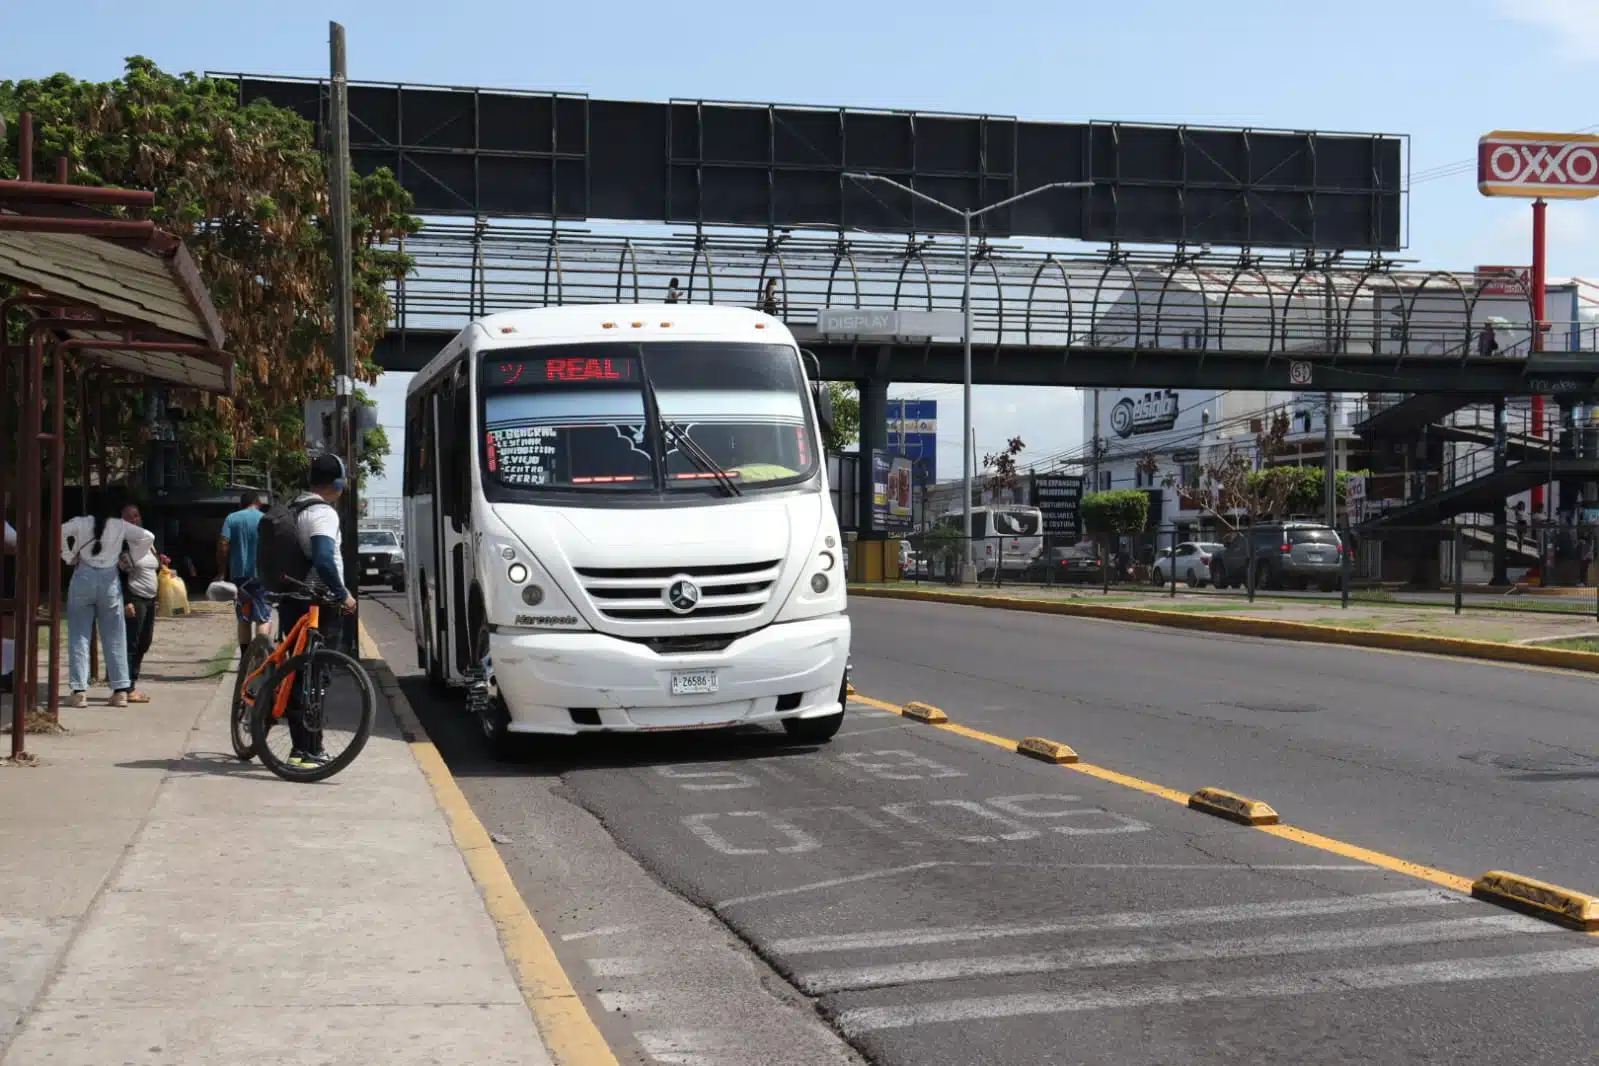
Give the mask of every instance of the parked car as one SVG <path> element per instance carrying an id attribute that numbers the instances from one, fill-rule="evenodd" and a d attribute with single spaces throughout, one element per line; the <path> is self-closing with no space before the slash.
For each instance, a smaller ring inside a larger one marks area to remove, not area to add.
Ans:
<path id="1" fill-rule="evenodd" d="M 384 583 L 397 592 L 405 588 L 405 562 L 403 548 L 395 531 L 379 528 L 362 528 L 358 532 L 359 571 L 357 585 Z"/>
<path id="2" fill-rule="evenodd" d="M 1024 576 L 1024 580 L 1062 584 L 1087 583 L 1102 583 L 1104 579 L 1102 560 L 1095 549 L 1076 546 L 1066 547 L 1053 547 L 1039 554 Z"/>
<path id="3" fill-rule="evenodd" d="M 1279 522 L 1266 523 L 1243 530 L 1227 544 L 1222 552 L 1211 556 L 1211 579 L 1219 588 L 1241 587 L 1247 584 L 1252 571 L 1254 587 L 1258 589 L 1306 588 L 1314 584 L 1323 591 L 1337 591 L 1342 577 L 1345 547 L 1337 532 L 1326 525 L 1308 522 Z"/>
<path id="4" fill-rule="evenodd" d="M 1181 542 L 1176 547 L 1176 558 L 1174 564 L 1171 550 L 1163 549 L 1151 571 L 1151 582 L 1158 586 L 1162 586 L 1175 575 L 1191 587 L 1203 587 L 1212 580 L 1212 559 L 1224 550 L 1224 545 L 1214 542 Z"/>

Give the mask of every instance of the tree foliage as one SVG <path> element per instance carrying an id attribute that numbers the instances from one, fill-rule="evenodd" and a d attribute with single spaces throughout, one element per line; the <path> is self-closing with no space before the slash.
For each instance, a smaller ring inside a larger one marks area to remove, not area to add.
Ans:
<path id="1" fill-rule="evenodd" d="M 854 388 L 843 382 L 828 382 L 827 387 L 832 396 L 833 408 L 833 427 L 823 434 L 823 442 L 827 452 L 838 453 L 857 443 L 860 431 L 860 411 L 858 394 Z"/>
<path id="2" fill-rule="evenodd" d="M 149 189 L 157 196 L 150 218 L 185 241 L 219 312 L 238 371 L 234 398 L 176 397 L 186 414 L 177 430 L 191 461 L 205 467 L 224 454 L 261 456 L 277 471 L 305 465 L 299 425 L 303 401 L 332 395 L 334 322 L 331 303 L 334 281 L 327 173 L 312 124 L 290 111 L 259 102 L 241 105 L 236 84 L 190 74 L 170 75 L 143 57 L 133 57 L 121 78 L 103 83 L 80 81 L 65 74 L 18 82 L 0 81 L 0 115 L 6 119 L 7 145 L 0 157 L 0 176 L 14 177 L 19 111 L 34 113 L 36 167 L 49 170 L 61 154 L 70 159 L 72 183 Z M 419 230 L 411 199 L 388 170 L 351 178 L 356 378 L 369 384 L 377 379 L 372 348 L 385 331 L 390 309 L 385 285 L 410 271 L 409 258 L 382 246 Z M 374 474 L 386 441 L 369 434 L 365 467 Z"/>
<path id="3" fill-rule="evenodd" d="M 1177 486 L 1182 503 L 1187 507 L 1207 512 L 1229 529 L 1235 531 L 1246 521 L 1284 513 L 1284 507 L 1294 486 L 1294 480 L 1280 472 L 1291 468 L 1270 466 L 1271 461 L 1284 450 L 1291 423 L 1286 413 L 1277 412 L 1256 436 L 1252 453 L 1231 445 L 1202 465 L 1198 485 Z M 1169 476 L 1164 482 L 1169 488 L 1174 484 L 1174 479 Z"/>
<path id="4" fill-rule="evenodd" d="M 1143 532 L 1148 522 L 1149 498 L 1146 492 L 1133 488 L 1084 494 L 1080 502 L 1079 511 L 1085 529 L 1094 534 L 1133 535 Z"/>
<path id="5" fill-rule="evenodd" d="M 1007 442 L 1006 446 L 1002 451 L 984 456 L 983 463 L 990 486 L 997 489 L 1015 489 L 1018 484 L 1018 476 L 1016 458 L 1025 448 L 1025 444 L 1021 437 L 1012 437 Z"/>

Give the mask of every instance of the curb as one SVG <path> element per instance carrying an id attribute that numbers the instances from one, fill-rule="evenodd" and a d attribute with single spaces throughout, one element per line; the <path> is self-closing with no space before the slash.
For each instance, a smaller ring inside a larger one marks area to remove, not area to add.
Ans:
<path id="1" fill-rule="evenodd" d="M 942 603 L 1073 617 L 1083 617 L 1260 638 L 1410 652 L 1599 673 L 1599 653 L 1376 630 L 1358 630 L 1289 621 L 1162 611 L 1142 608 L 1009 597 L 850 586 L 850 596 Z"/>
<path id="2" fill-rule="evenodd" d="M 553 1062 L 561 1066 L 619 1066 L 618 1060 L 598 1029 L 558 959 L 548 939 L 520 895 L 488 831 L 480 822 L 404 695 L 398 681 L 363 624 L 359 629 L 360 649 L 412 753 L 450 827 L 452 838 L 481 894 L 485 908 L 496 927 L 504 953 Z"/>

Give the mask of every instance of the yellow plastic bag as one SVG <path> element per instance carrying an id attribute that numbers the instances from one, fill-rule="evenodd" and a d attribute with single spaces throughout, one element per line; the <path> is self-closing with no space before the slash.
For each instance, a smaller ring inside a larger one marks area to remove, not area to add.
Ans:
<path id="1" fill-rule="evenodd" d="M 188 595 L 184 581 L 168 567 L 162 566 L 158 573 L 158 585 L 157 608 L 159 616 L 171 617 L 188 613 L 189 609 Z"/>

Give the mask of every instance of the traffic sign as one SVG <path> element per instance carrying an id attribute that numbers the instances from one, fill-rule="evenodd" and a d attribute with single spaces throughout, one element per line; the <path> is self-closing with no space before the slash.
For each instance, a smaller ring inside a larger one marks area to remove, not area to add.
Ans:
<path id="1" fill-rule="evenodd" d="M 1312 364 L 1306 361 L 1291 361 L 1290 366 L 1290 384 L 1298 386 L 1309 386 L 1312 382 Z"/>

